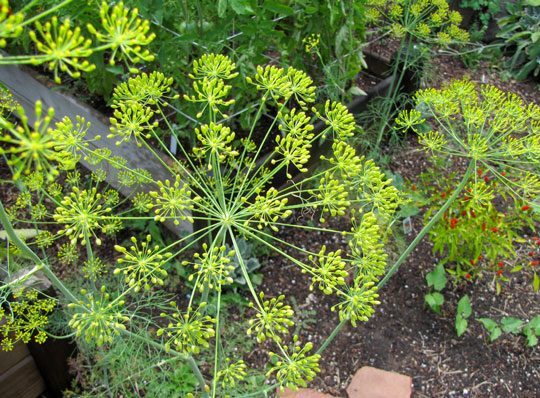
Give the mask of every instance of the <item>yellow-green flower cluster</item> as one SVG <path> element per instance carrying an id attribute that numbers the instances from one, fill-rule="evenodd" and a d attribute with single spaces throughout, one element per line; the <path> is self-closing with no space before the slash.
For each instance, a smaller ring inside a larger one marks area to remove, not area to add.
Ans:
<path id="1" fill-rule="evenodd" d="M 309 342 L 302 347 L 298 340 L 298 336 L 294 335 L 292 345 L 285 347 L 286 354 L 269 353 L 273 360 L 273 364 L 267 373 L 268 376 L 275 374 L 275 377 L 280 386 L 295 389 L 299 387 L 306 387 L 309 382 L 312 381 L 320 370 L 319 365 L 320 355 L 316 354 L 308 355 L 313 348 L 313 344 Z"/>
<path id="2" fill-rule="evenodd" d="M 240 382 L 246 378 L 247 374 L 247 366 L 243 360 L 239 360 L 235 362 L 231 362 L 230 358 L 226 358 L 226 367 L 222 369 L 217 372 L 216 377 L 219 381 L 223 389 L 224 388 L 229 388 L 234 387 Z"/>
<path id="3" fill-rule="evenodd" d="M 8 0 L 0 0 L 0 48 L 5 47 L 7 43 L 5 38 L 16 38 L 22 33 L 23 29 L 21 25 L 24 20 L 24 14 L 20 13 L 21 12 L 12 13 Z"/>
<path id="4" fill-rule="evenodd" d="M 64 225 L 64 228 L 58 231 L 58 235 L 65 235 L 69 237 L 72 245 L 76 245 L 78 241 L 84 242 L 88 239 L 94 237 L 97 245 L 101 245 L 101 240 L 95 233 L 102 231 L 108 223 L 112 209 L 113 208 L 104 206 L 104 198 L 102 194 L 97 192 L 97 188 L 92 188 L 89 190 L 82 190 L 77 187 L 73 187 L 70 195 L 64 197 L 53 216 L 54 220 L 60 224 Z"/>
<path id="5" fill-rule="evenodd" d="M 48 68 L 54 73 L 54 79 L 57 84 L 61 83 L 59 72 L 67 73 L 74 78 L 79 78 L 82 72 L 91 72 L 97 67 L 86 59 L 92 54 L 92 41 L 86 38 L 82 35 L 80 27 L 72 28 L 70 19 L 67 17 L 61 24 L 56 16 L 42 25 L 38 20 L 35 24 L 36 31 L 30 31 L 29 36 L 35 44 L 38 51 L 42 53 L 46 56 Z M 35 57 L 34 63 L 38 64 L 42 62 Z"/>
<path id="6" fill-rule="evenodd" d="M 232 148 L 232 144 L 235 138 L 235 134 L 227 125 L 211 123 L 209 124 L 204 124 L 194 130 L 199 144 L 193 148 L 193 153 L 198 157 L 203 158 L 210 154 L 213 154 L 219 162 L 223 162 L 228 158 L 235 158 L 239 152 Z M 211 162 L 208 162 L 208 166 L 209 170 L 212 170 L 212 166 Z"/>
<path id="7" fill-rule="evenodd" d="M 100 8 L 101 25 L 103 32 L 98 30 L 93 25 L 88 24 L 87 28 L 97 39 L 107 47 L 112 49 L 112 53 L 109 59 L 111 65 L 115 64 L 116 55 L 120 60 L 129 60 L 130 63 L 135 64 L 144 61 L 154 61 L 154 55 L 147 49 L 142 49 L 151 43 L 155 37 L 155 33 L 149 33 L 150 27 L 149 21 L 141 19 L 137 8 L 130 10 L 124 6 L 123 2 L 118 3 L 111 8 L 107 2 L 103 1 Z M 132 72 L 138 72 L 135 68 Z"/>
<path id="8" fill-rule="evenodd" d="M 177 226 L 181 221 L 186 220 L 193 222 L 190 212 L 194 207 L 193 203 L 196 199 L 191 198 L 192 193 L 187 183 L 182 182 L 179 175 L 177 175 L 173 184 L 168 179 L 164 182 L 158 181 L 159 192 L 155 191 L 148 192 L 154 201 L 153 207 L 156 215 L 154 220 L 163 222 L 170 217 L 173 221 Z"/>
<path id="9" fill-rule="evenodd" d="M 338 141 L 344 141 L 354 136 L 357 129 L 356 123 L 353 114 L 348 110 L 346 106 L 339 102 L 329 101 L 329 100 L 325 102 L 324 114 L 319 113 L 315 107 L 313 110 L 318 117 L 328 126 L 334 137 Z"/>
<path id="10" fill-rule="evenodd" d="M 333 311 L 338 311 L 341 320 L 347 319 L 350 320 L 352 325 L 356 326 L 357 321 L 367 322 L 374 312 L 374 307 L 379 304 L 377 289 L 378 290 L 373 281 L 363 281 L 361 276 L 359 276 L 352 287 L 351 287 L 345 292 L 341 294 L 341 301 L 332 307 Z"/>
<path id="11" fill-rule="evenodd" d="M 461 13 L 451 10 L 447 0 L 369 0 L 366 5 L 366 16 L 369 22 L 375 25 L 381 26 L 399 39 L 409 35 L 425 41 L 437 43 L 444 45 L 449 44 L 453 41 L 458 42 L 465 42 L 469 40 L 468 32 L 459 27 L 462 20 Z"/>
<path id="12" fill-rule="evenodd" d="M 0 116 L 0 128 L 5 131 L 0 137 L 0 142 L 4 144 L 0 149 L 0 155 L 8 156 L 8 165 L 14 169 L 13 179 L 17 180 L 23 175 L 34 173 L 43 175 L 50 181 L 59 173 L 58 169 L 69 169 L 74 167 L 76 160 L 71 153 L 60 148 L 54 134 L 50 133 L 50 127 L 54 114 L 53 108 L 44 111 L 42 101 L 37 101 L 35 105 L 35 115 L 36 119 L 32 125 L 29 124 L 28 117 L 22 106 L 17 106 L 16 111 L 20 120 L 19 124 L 15 124 L 3 116 Z"/>
<path id="13" fill-rule="evenodd" d="M 262 342 L 268 338 L 274 341 L 281 342 L 280 335 L 288 332 L 289 327 L 294 325 L 293 319 L 294 313 L 291 307 L 283 302 L 286 296 L 282 295 L 264 301 L 264 293 L 260 292 L 259 296 L 262 306 L 258 307 L 252 301 L 249 305 L 257 311 L 255 317 L 249 320 L 249 327 L 247 331 L 247 335 L 255 334 L 257 341 Z"/>
<path id="14" fill-rule="evenodd" d="M 233 283 L 233 279 L 231 275 L 235 268 L 231 263 L 235 253 L 233 250 L 226 252 L 226 248 L 224 245 L 210 249 L 205 242 L 202 246 L 203 250 L 202 254 L 195 253 L 194 258 L 194 262 L 185 261 L 181 262 L 183 266 L 192 265 L 196 272 L 188 277 L 188 280 L 191 281 L 195 278 L 200 291 L 202 292 L 207 288 L 213 290 L 221 290 L 222 286 Z"/>
<path id="15" fill-rule="evenodd" d="M 45 330 L 49 320 L 48 316 L 53 310 L 56 304 L 55 300 L 48 298 L 39 298 L 37 290 L 23 290 L 14 294 L 14 301 L 10 302 L 9 311 L 1 305 L 0 310 L 0 327 L 1 349 L 5 351 L 11 351 L 16 343 L 20 341 L 26 344 L 32 339 L 38 343 L 42 343 L 46 341 L 47 337 Z"/>
<path id="16" fill-rule="evenodd" d="M 280 219 L 285 219 L 291 215 L 292 211 L 285 208 L 288 202 L 288 198 L 278 198 L 279 191 L 273 187 L 272 187 L 267 190 L 265 195 L 258 195 L 253 203 L 249 205 L 248 210 L 251 215 L 250 220 L 246 221 L 246 226 L 251 221 L 258 223 L 258 229 L 268 226 L 273 230 L 277 232 L 278 228 L 272 224 L 276 222 Z"/>
<path id="17" fill-rule="evenodd" d="M 68 308 L 73 312 L 73 314 L 68 324 L 74 330 L 76 335 L 83 338 L 85 341 L 94 343 L 98 346 L 112 342 L 115 336 L 119 335 L 121 331 L 126 330 L 125 323 L 130 319 L 123 314 L 123 310 L 124 300 L 118 299 L 111 300 L 110 294 L 108 294 L 104 285 L 96 295 L 83 289 L 81 292 L 83 298 L 76 302 L 68 304 Z"/>
<path id="18" fill-rule="evenodd" d="M 427 133 L 419 132 L 419 141 L 425 150 L 436 156 L 447 156 L 451 155 L 475 161 L 477 166 L 489 171 L 504 185 L 510 187 L 509 194 L 521 194 L 527 200 L 532 200 L 540 190 L 538 179 L 538 166 L 540 162 L 540 107 L 534 104 L 526 105 L 516 94 L 506 93 L 491 85 L 477 85 L 467 80 L 458 80 L 446 84 L 440 89 L 419 90 L 414 97 L 416 113 L 421 112 L 422 116 L 410 121 L 408 127 L 416 131 L 431 130 Z M 500 173 L 499 169 L 507 166 L 509 173 L 514 174 L 513 178 L 505 177 Z M 485 201 L 482 189 L 474 189 L 477 200 Z M 401 120 L 407 119 L 407 115 L 401 115 Z"/>
<path id="19" fill-rule="evenodd" d="M 317 51 L 321 36 L 320 34 L 311 34 L 303 38 L 302 42 L 304 45 L 305 52 L 310 53 L 316 52 Z"/>
<path id="20" fill-rule="evenodd" d="M 326 245 L 323 245 L 320 250 L 316 258 L 312 255 L 309 256 L 309 260 L 315 265 L 310 270 L 312 274 L 312 282 L 310 286 L 311 291 L 315 285 L 318 285 L 319 289 L 326 294 L 332 294 L 337 288 L 346 284 L 345 278 L 349 275 L 345 269 L 346 264 L 341 255 L 341 250 L 334 251 L 326 253 Z"/>
<path id="21" fill-rule="evenodd" d="M 135 237 L 131 238 L 132 245 L 129 250 L 119 245 L 115 245 L 115 250 L 125 255 L 118 259 L 118 267 L 114 269 L 114 274 L 122 273 L 125 277 L 125 281 L 137 292 L 142 288 L 148 291 L 153 285 L 160 286 L 164 284 L 164 278 L 167 277 L 167 272 L 163 267 L 172 254 L 167 252 L 161 254 L 158 244 L 151 248 L 151 235 L 148 234 L 145 241 L 139 243 Z"/>
<path id="22" fill-rule="evenodd" d="M 168 101 L 179 98 L 179 94 L 172 94 L 173 79 L 165 77 L 161 72 L 154 71 L 149 74 L 144 72 L 116 86 L 113 92 L 111 108 L 118 108 L 123 104 L 129 104 L 136 103 L 144 107 L 158 105 L 167 105 Z"/>
<path id="23" fill-rule="evenodd" d="M 208 315 L 204 315 L 205 309 L 207 304 L 203 302 L 196 308 L 188 308 L 187 313 L 182 313 L 177 307 L 176 303 L 172 302 L 170 306 L 175 310 L 173 314 L 161 313 L 162 317 L 170 320 L 166 327 L 158 329 L 157 335 L 168 337 L 165 346 L 168 350 L 172 346 L 176 350 L 183 353 L 198 354 L 202 348 L 208 348 L 210 339 L 216 334 L 213 327 L 215 320 Z"/>

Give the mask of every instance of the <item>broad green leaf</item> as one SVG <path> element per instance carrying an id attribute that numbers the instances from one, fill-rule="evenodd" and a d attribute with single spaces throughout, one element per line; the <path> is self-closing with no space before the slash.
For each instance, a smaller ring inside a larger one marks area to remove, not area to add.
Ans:
<path id="1" fill-rule="evenodd" d="M 468 324 L 467 320 L 463 318 L 459 313 L 456 318 L 455 325 L 457 336 L 460 337 L 466 331 Z"/>
<path id="2" fill-rule="evenodd" d="M 532 347 L 536 346 L 538 344 L 538 340 L 537 336 L 532 333 L 528 332 L 530 333 L 526 333 L 525 335 L 527 339 L 527 346 Z"/>
<path id="3" fill-rule="evenodd" d="M 232 8 L 237 14 L 242 15 L 253 14 L 254 12 L 249 2 L 249 0 L 229 0 L 229 2 Z"/>
<path id="4" fill-rule="evenodd" d="M 425 295 L 425 300 L 426 304 L 430 307 L 430 309 L 439 314 L 441 313 L 440 308 L 440 307 L 444 302 L 444 296 L 440 293 L 438 292 L 435 292 Z"/>
<path id="5" fill-rule="evenodd" d="M 490 334 L 490 342 L 494 342 L 497 338 L 501 336 L 502 332 L 502 331 L 494 320 L 487 318 L 478 318 L 477 320 L 481 323 Z"/>
<path id="6" fill-rule="evenodd" d="M 527 325 L 527 327 L 531 328 L 534 332 L 536 335 L 540 336 L 540 315 L 538 315 L 531 319 Z"/>
<path id="7" fill-rule="evenodd" d="M 502 330 L 506 333 L 510 333 L 515 334 L 519 333 L 524 322 L 521 320 L 517 318 L 513 317 L 505 317 L 501 319 L 501 326 Z"/>
<path id="8" fill-rule="evenodd" d="M 225 14 L 227 8 L 227 4 L 228 4 L 227 0 L 218 0 L 217 11 L 218 9 L 218 15 L 221 19 L 222 18 L 226 15 Z"/>
<path id="9" fill-rule="evenodd" d="M 525 0 L 524 3 L 524 5 L 531 6 L 535 7 L 540 6 L 540 0 Z"/>
<path id="10" fill-rule="evenodd" d="M 433 287 L 435 290 L 440 291 L 445 287 L 447 280 L 445 273 L 445 269 L 443 265 L 439 263 L 434 269 L 433 271 L 429 272 L 426 276 L 426 280 L 429 287 Z"/>
<path id="11" fill-rule="evenodd" d="M 470 301 L 468 295 L 464 295 L 459 301 L 457 306 L 457 310 L 458 316 L 463 316 L 464 318 L 468 318 L 472 313 L 472 309 Z"/>
<path id="12" fill-rule="evenodd" d="M 491 331 L 490 336 L 490 342 L 492 342 L 494 341 L 502 335 L 502 330 L 498 327 L 497 327 Z"/>
<path id="13" fill-rule="evenodd" d="M 534 273 L 533 282 L 533 289 L 535 293 L 539 293 L 538 292 L 540 288 L 540 278 L 537 273 Z"/>
<path id="14" fill-rule="evenodd" d="M 477 318 L 477 322 L 478 321 L 485 327 L 488 332 L 491 332 L 493 329 L 498 327 L 498 324 L 493 320 L 489 318 Z"/>
<path id="15" fill-rule="evenodd" d="M 264 3 L 263 7 L 268 10 L 275 13 L 286 16 L 291 16 L 294 12 L 294 10 L 290 7 L 275 0 L 265 0 Z"/>

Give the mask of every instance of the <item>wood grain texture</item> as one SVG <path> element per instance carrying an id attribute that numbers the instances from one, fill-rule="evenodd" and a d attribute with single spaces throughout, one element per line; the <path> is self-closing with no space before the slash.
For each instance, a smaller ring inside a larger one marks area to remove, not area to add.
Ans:
<path id="1" fill-rule="evenodd" d="M 45 391 L 46 388 L 45 383 L 38 369 L 32 356 L 28 355 L 21 360 L 4 373 L 0 375 L 0 397 L 5 398 L 35 398 Z"/>
<path id="2" fill-rule="evenodd" d="M 14 346 L 13 350 L 9 351 L 0 350 L 0 376 L 6 372 L 25 357 L 31 355 L 26 345 L 18 341 Z"/>

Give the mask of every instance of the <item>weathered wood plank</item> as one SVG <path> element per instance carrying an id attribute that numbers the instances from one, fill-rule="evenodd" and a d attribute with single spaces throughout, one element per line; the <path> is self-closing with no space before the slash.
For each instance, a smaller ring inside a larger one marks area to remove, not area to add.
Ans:
<path id="1" fill-rule="evenodd" d="M 27 356 L 0 376 L 0 397 L 5 398 L 35 398 L 45 391 L 46 387 L 43 379 L 37 368 L 32 356 Z"/>
<path id="2" fill-rule="evenodd" d="M 53 90 L 35 79 L 30 73 L 17 66 L 0 66 L 0 80 L 13 94 L 15 98 L 24 108 L 31 122 L 35 121 L 34 105 L 37 100 L 41 100 L 45 108 L 52 107 L 56 110 L 54 120 L 56 122 L 67 116 L 74 120 L 77 115 L 85 118 L 91 125 L 86 137 L 92 138 L 98 135 L 106 137 L 109 131 L 108 121 L 96 111 L 73 97 L 57 90 Z M 130 169 L 143 168 L 149 171 L 155 180 L 174 179 L 167 169 L 161 164 L 147 148 L 141 148 L 132 143 L 124 143 L 119 146 L 115 146 L 115 140 L 103 139 L 91 143 L 91 149 L 108 148 L 115 154 L 126 159 Z M 83 160 L 81 163 L 90 170 L 103 167 L 107 172 L 107 182 L 126 196 L 134 194 L 133 188 L 122 186 L 118 181 L 118 170 L 102 165 L 94 166 Z M 185 221 L 176 226 L 171 222 L 166 222 L 167 228 L 180 235 L 192 231 L 192 226 L 189 222 Z M 134 191 L 147 191 L 149 187 L 142 187 Z"/>
<path id="3" fill-rule="evenodd" d="M 20 342 L 19 342 L 14 345 L 14 348 L 10 351 L 6 351 L 0 350 L 0 376 L 11 368 L 25 357 L 31 355 L 26 345 Z"/>

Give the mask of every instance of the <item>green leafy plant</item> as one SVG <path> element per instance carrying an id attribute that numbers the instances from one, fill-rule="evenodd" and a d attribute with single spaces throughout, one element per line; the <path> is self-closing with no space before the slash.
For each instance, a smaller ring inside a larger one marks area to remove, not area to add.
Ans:
<path id="1" fill-rule="evenodd" d="M 444 286 L 446 274 L 452 275 L 457 282 L 462 278 L 469 279 L 481 275 L 483 270 L 495 267 L 496 286 L 504 277 L 504 263 L 497 257 L 513 255 L 512 240 L 520 229 L 535 227 L 538 216 L 533 209 L 540 191 L 540 180 L 538 169 L 540 143 L 538 133 L 540 108 L 534 104 L 527 105 L 516 95 L 505 93 L 493 86 L 485 85 L 478 87 L 468 81 L 454 81 L 438 89 L 428 89 L 417 92 L 414 97 L 415 108 L 401 112 L 395 122 L 399 129 L 415 131 L 418 135 L 420 145 L 431 156 L 432 164 L 447 167 L 458 159 L 463 159 L 467 164 L 466 169 L 459 167 L 460 179 L 455 175 L 427 173 L 426 186 L 436 187 L 420 196 L 431 196 L 427 203 L 436 203 L 427 213 L 425 220 L 426 227 L 431 226 L 429 235 L 434 243 L 434 250 L 444 253 L 445 257 L 426 278 L 428 285 L 438 293 Z M 437 313 L 444 298 L 429 292 L 425 302 Z M 458 309 L 456 316 L 456 329 L 461 335 L 466 328 L 466 311 Z M 511 210 L 512 217 L 502 217 L 499 212 Z M 447 182 L 442 189 L 436 185 L 445 178 Z M 496 203 L 504 204 L 503 210 L 497 210 Z M 509 218 L 515 220 L 508 226 Z M 530 263 L 533 269 L 536 263 Z"/>
<path id="2" fill-rule="evenodd" d="M 467 319 L 472 315 L 472 309 L 469 297 L 465 294 L 458 302 L 456 311 L 455 326 L 456 333 L 458 337 L 462 336 L 465 332 L 468 326 L 468 322 Z"/>
<path id="3" fill-rule="evenodd" d="M 393 59 L 391 72 L 392 80 L 385 99 L 378 104 L 376 112 L 381 115 L 380 121 L 376 126 L 376 138 L 373 139 L 375 143 L 367 144 L 373 147 L 375 153 L 379 150 L 385 133 L 393 131 L 391 123 L 395 118 L 399 109 L 405 106 L 406 100 L 401 94 L 406 74 L 422 67 L 420 65 L 426 58 L 435 56 L 434 52 L 429 50 L 439 46 L 446 46 L 466 42 L 469 38 L 468 33 L 459 27 L 462 19 L 461 14 L 457 11 L 451 11 L 448 2 L 444 0 L 427 1 L 419 0 L 396 1 L 392 0 L 370 0 L 366 3 L 367 8 L 366 13 L 368 23 L 376 28 L 373 33 L 380 39 L 388 35 L 398 40 L 400 44 L 397 53 Z"/>
<path id="4" fill-rule="evenodd" d="M 426 304 L 430 307 L 430 309 L 439 314 L 441 314 L 441 306 L 444 302 L 444 297 L 441 291 L 445 288 L 447 281 L 445 268 L 440 262 L 433 270 L 426 275 L 426 281 L 429 287 L 432 291 L 425 295 L 424 300 Z"/>
<path id="5" fill-rule="evenodd" d="M 476 12 L 475 13 L 474 17 L 476 25 L 473 29 L 482 33 L 486 31 L 491 21 L 494 20 L 497 15 L 501 10 L 501 4 L 500 0 L 461 0 L 460 7 L 468 8 Z"/>
<path id="6" fill-rule="evenodd" d="M 504 333 L 516 335 L 521 333 L 527 338 L 527 346 L 532 347 L 536 346 L 538 343 L 538 338 L 540 335 L 540 315 L 534 317 L 527 323 L 520 319 L 513 317 L 502 317 L 499 325 L 495 320 L 488 318 L 476 318 L 484 327 L 489 334 L 490 343 L 496 340 Z"/>
<path id="7" fill-rule="evenodd" d="M 537 0 L 525 0 L 514 3 L 510 3 L 506 5 L 508 15 L 501 18 L 497 21 L 501 29 L 497 36 L 504 40 L 506 48 L 513 53 L 509 61 L 508 66 L 513 72 L 516 79 L 521 80 L 525 79 L 528 75 L 538 76 L 540 72 L 540 4 Z"/>

